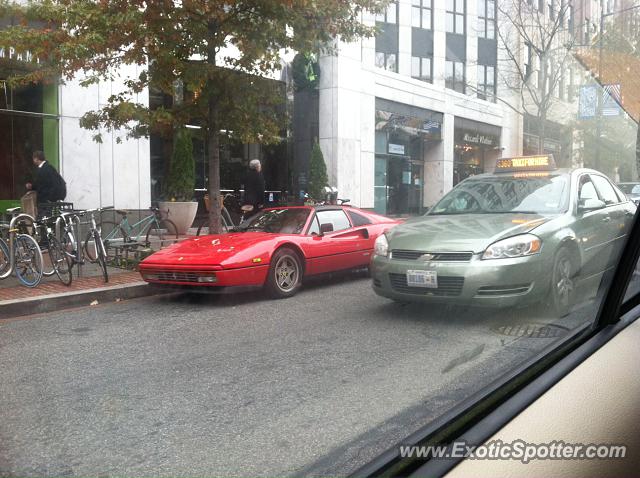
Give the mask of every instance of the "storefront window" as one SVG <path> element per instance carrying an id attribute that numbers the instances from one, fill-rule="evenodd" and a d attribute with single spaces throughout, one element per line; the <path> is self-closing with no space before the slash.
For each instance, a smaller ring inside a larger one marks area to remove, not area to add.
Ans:
<path id="1" fill-rule="evenodd" d="M 31 181 L 33 172 L 32 153 L 37 150 L 43 150 L 49 162 L 58 168 L 58 133 L 57 110 L 57 85 L 31 85 L 19 88 L 11 88 L 4 80 L 0 79 L 0 157 L 0 201 L 17 200 L 26 192 L 25 183 Z M 0 78 L 2 73 L 0 68 Z"/>
<path id="2" fill-rule="evenodd" d="M 455 118 L 455 132 L 453 186 L 468 177 L 494 170 L 495 160 L 500 156 L 500 128 L 490 125 L 459 118 Z"/>
<path id="3" fill-rule="evenodd" d="M 378 110 L 376 116 L 375 149 L 376 153 L 374 178 L 374 207 L 377 212 L 392 215 L 421 214 L 423 208 L 425 185 L 425 153 L 431 145 L 441 141 L 441 130 L 442 118 L 441 114 L 399 104 L 383 105 L 398 112 Z"/>

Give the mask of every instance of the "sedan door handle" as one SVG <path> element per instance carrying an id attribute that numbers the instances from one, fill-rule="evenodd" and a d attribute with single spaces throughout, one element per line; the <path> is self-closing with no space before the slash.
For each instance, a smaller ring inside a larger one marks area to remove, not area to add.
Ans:
<path id="1" fill-rule="evenodd" d="M 608 216 L 604 218 L 601 220 L 604 222 L 609 222 L 611 221 L 611 217 Z"/>

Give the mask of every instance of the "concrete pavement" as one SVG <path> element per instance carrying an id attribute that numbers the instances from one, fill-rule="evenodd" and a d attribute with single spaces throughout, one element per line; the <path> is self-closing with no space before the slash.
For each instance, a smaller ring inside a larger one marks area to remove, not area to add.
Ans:
<path id="1" fill-rule="evenodd" d="M 309 281 L 297 297 L 279 301 L 265 300 L 260 293 L 219 296 L 187 295 L 157 296 L 20 320 L 0 321 L 0 400 L 0 473 L 4 475 L 39 476 L 69 475 L 174 476 L 342 476 L 354 470 L 556 339 L 592 316 L 588 309 L 555 325 L 536 310 L 484 311 L 396 305 L 372 294 L 368 278 L 350 274 L 337 278 Z"/>

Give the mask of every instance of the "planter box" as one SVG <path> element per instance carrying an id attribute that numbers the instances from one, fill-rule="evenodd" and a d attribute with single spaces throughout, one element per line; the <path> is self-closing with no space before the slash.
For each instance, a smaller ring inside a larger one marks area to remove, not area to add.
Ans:
<path id="1" fill-rule="evenodd" d="M 169 219 L 174 222 L 180 235 L 185 235 L 192 224 L 195 218 L 197 212 L 198 204 L 197 202 L 179 202 L 159 202 L 159 207 L 162 217 Z"/>

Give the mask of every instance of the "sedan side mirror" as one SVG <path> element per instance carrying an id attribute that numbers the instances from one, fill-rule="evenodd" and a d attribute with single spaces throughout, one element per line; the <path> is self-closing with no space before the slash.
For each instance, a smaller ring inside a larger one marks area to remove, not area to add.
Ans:
<path id="1" fill-rule="evenodd" d="M 321 236 L 329 232 L 331 232 L 334 230 L 333 225 L 332 223 L 324 223 L 320 225 L 320 234 Z"/>
<path id="2" fill-rule="evenodd" d="M 579 201 L 578 206 L 578 212 L 584 213 L 604 208 L 606 206 L 605 202 L 598 199 L 585 199 Z"/>

